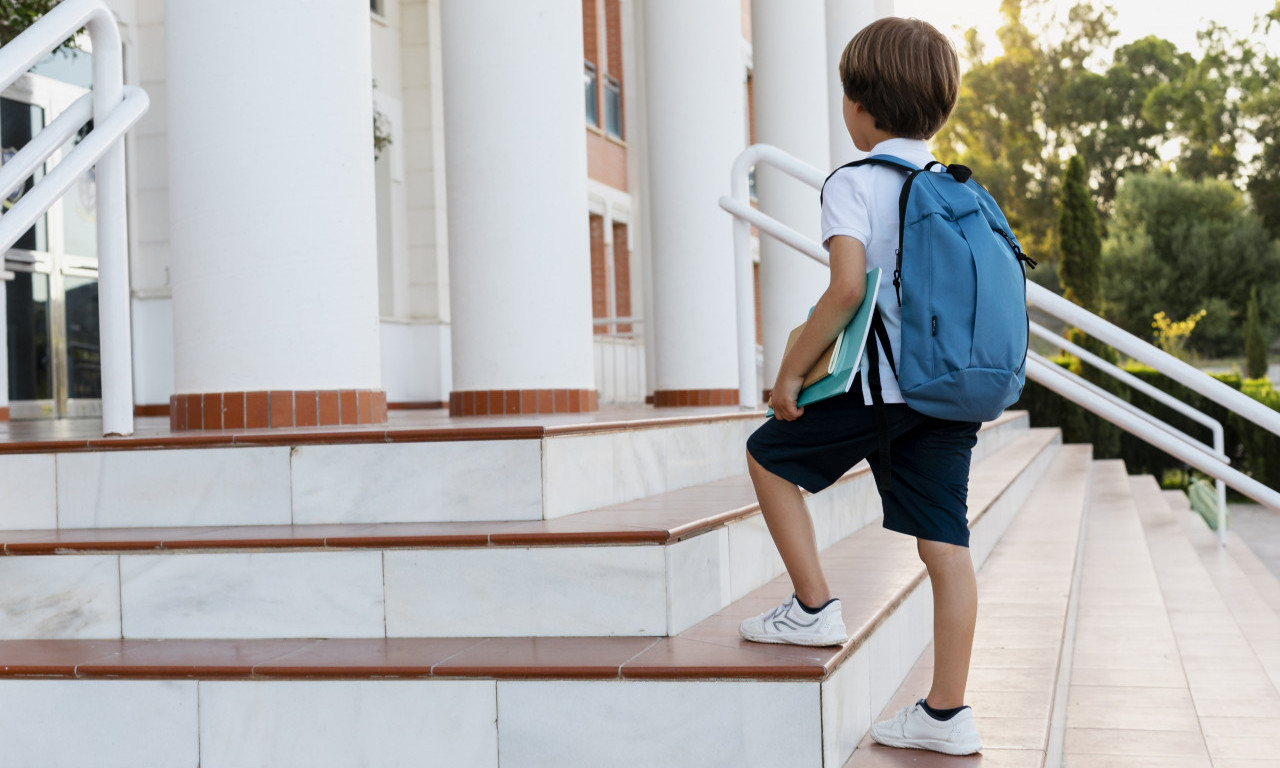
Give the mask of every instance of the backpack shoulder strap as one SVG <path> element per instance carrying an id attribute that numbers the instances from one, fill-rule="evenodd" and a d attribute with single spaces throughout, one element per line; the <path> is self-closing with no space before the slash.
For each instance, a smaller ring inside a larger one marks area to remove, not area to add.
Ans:
<path id="1" fill-rule="evenodd" d="M 844 169 L 868 165 L 876 165 L 893 168 L 908 174 L 920 171 L 919 167 L 895 156 L 884 154 L 878 154 L 844 164 L 830 173 L 824 181 L 822 189 L 825 190 L 825 185 L 835 174 Z M 822 201 L 822 191 L 820 191 L 820 204 Z"/>

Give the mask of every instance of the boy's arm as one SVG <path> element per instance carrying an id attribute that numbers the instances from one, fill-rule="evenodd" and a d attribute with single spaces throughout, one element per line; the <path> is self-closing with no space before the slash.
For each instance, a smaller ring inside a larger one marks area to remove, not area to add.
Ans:
<path id="1" fill-rule="evenodd" d="M 800 336 L 782 361 L 770 400 L 775 416 L 782 420 L 793 420 L 803 414 L 803 408 L 796 405 L 805 374 L 853 317 L 861 303 L 866 291 L 866 258 L 864 245 L 854 238 L 836 235 L 828 241 L 830 265 L 830 284 L 816 304 Z"/>

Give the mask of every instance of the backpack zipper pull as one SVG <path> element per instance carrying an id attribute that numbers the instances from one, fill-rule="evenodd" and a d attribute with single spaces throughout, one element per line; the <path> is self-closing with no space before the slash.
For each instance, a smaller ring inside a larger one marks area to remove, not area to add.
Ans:
<path id="1" fill-rule="evenodd" d="M 894 270 L 892 282 L 895 288 L 895 292 L 897 296 L 898 305 L 901 306 L 901 272 L 900 268 L 901 264 L 901 249 L 897 249 L 896 252 L 898 267 Z"/>

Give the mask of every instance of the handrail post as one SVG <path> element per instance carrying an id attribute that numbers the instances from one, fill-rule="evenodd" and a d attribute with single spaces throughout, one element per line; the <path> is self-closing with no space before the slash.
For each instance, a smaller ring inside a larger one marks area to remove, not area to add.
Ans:
<path id="1" fill-rule="evenodd" d="M 759 405 L 755 367 L 755 327 L 754 284 L 750 244 L 750 224 L 736 215 L 733 219 L 733 244 L 735 280 L 739 391 L 739 407 L 753 409 Z M 749 148 L 736 159 L 731 171 L 731 193 L 735 199 L 745 201 L 749 200 L 748 172 L 756 160 L 756 154 Z"/>
<path id="2" fill-rule="evenodd" d="M 123 136 L 98 161 L 96 167 L 96 201 L 99 274 L 99 307 L 101 376 L 104 435 L 130 435 L 134 430 L 129 267 L 126 219 L 126 190 L 124 141 Z M 106 9 L 98 9 L 86 24 L 93 46 L 93 114 L 97 126 L 121 103 L 123 94 L 123 71 L 121 38 L 114 18 Z"/>

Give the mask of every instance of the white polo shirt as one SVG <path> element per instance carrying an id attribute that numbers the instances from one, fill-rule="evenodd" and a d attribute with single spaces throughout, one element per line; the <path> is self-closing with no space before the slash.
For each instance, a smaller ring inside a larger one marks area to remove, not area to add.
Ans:
<path id="1" fill-rule="evenodd" d="M 893 283 L 893 273 L 897 266 L 896 252 L 899 242 L 899 199 L 906 173 L 874 164 L 838 170 L 824 186 L 821 219 L 822 243 L 829 252 L 829 238 L 839 235 L 851 237 L 865 245 L 867 270 L 878 267 L 882 269 L 877 305 L 896 354 L 900 344 L 901 330 L 901 313 Z M 934 160 L 924 140 L 893 138 L 875 145 L 869 154 L 889 154 L 920 167 Z M 903 397 L 887 360 L 881 354 L 880 375 L 883 403 L 904 403 Z M 872 404 L 866 355 L 861 366 L 864 404 Z M 874 335 L 867 343 L 874 343 Z"/>

